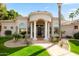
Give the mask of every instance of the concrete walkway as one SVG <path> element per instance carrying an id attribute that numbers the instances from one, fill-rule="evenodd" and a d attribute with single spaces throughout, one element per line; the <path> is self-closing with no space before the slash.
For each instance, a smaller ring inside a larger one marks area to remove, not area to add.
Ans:
<path id="1" fill-rule="evenodd" d="M 41 42 L 35 43 L 34 41 L 33 45 L 38 45 L 43 46 L 46 50 L 47 48 L 47 50 L 51 56 L 79 56 L 77 55 L 78 54 L 72 53 L 66 49 L 60 47 L 59 44 L 55 45 L 53 43 L 47 42 L 49 43 L 45 42 L 39 43 Z M 11 40 L 6 42 L 5 41 L 4 46 L 12 48 L 15 47 L 26 46 L 26 45 L 25 42 L 24 44 L 25 40 L 19 40 L 18 42 L 14 42 L 14 40 Z"/>
<path id="2" fill-rule="evenodd" d="M 58 45 L 53 45 L 51 42 L 50 44 L 46 43 L 47 44 L 35 44 L 33 45 L 38 45 L 42 46 L 47 49 L 47 50 L 51 56 L 79 56 L 77 54 L 70 52 L 67 50 L 63 48 L 62 48 Z"/>
<path id="3" fill-rule="evenodd" d="M 20 41 L 19 39 L 16 43 L 15 40 L 11 40 L 4 42 L 4 46 L 12 48 L 17 47 L 26 46 L 25 41 L 24 39 L 20 39 Z"/>
<path id="4" fill-rule="evenodd" d="M 75 54 L 70 52 L 69 51 L 65 49 L 60 47 L 61 46 L 55 45 L 53 46 L 48 49 L 47 49 L 50 54 L 50 55 L 55 56 L 79 56 Z"/>

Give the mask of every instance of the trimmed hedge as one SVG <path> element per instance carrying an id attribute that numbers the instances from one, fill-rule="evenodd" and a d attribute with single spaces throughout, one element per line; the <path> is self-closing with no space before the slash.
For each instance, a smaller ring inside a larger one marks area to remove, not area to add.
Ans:
<path id="1" fill-rule="evenodd" d="M 75 39 L 79 39 L 79 32 L 78 32 L 73 35 L 73 36 Z"/>
<path id="2" fill-rule="evenodd" d="M 14 37 L 12 36 L 0 36 L 0 40 L 7 39 L 12 39 Z"/>

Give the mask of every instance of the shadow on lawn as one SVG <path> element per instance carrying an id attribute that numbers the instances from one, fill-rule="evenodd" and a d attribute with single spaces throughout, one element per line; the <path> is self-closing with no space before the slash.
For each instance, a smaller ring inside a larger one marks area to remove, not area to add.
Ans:
<path id="1" fill-rule="evenodd" d="M 44 49 L 38 51 L 28 56 L 35 56 L 39 54 L 48 49 L 54 45 L 52 45 Z"/>

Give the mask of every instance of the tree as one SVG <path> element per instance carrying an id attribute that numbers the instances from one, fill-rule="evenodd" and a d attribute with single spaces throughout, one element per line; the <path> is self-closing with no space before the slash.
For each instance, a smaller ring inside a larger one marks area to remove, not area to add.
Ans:
<path id="1" fill-rule="evenodd" d="M 15 10 L 6 11 L 8 12 L 8 19 L 14 19 L 19 15 Z"/>
<path id="2" fill-rule="evenodd" d="M 58 18 L 59 22 L 58 20 L 59 24 L 59 40 L 61 40 L 61 7 L 62 3 L 58 3 Z"/>
<path id="3" fill-rule="evenodd" d="M 69 18 L 73 19 L 72 20 L 72 22 L 75 16 L 76 18 L 76 16 L 75 12 L 73 12 L 69 14 Z M 74 27 L 74 23 L 72 23 L 73 27 Z M 72 34 L 73 33 L 74 35 L 74 28 Z"/>
<path id="4" fill-rule="evenodd" d="M 76 17 L 79 15 L 79 8 L 77 9 L 73 12 L 69 14 L 69 18 L 72 18 L 72 22 L 73 20 L 73 18 Z"/>
<path id="5" fill-rule="evenodd" d="M 79 7 L 75 12 L 76 16 L 79 15 Z"/>
<path id="6" fill-rule="evenodd" d="M 74 16 L 75 18 L 75 13 L 73 12 L 69 14 L 69 18 L 73 19 L 71 20 L 73 21 Z"/>
<path id="7" fill-rule="evenodd" d="M 8 16 L 6 6 L 4 4 L 0 3 L 0 20 L 6 19 L 4 18 Z"/>
<path id="8" fill-rule="evenodd" d="M 1 3 L 0 4 L 0 20 L 7 20 L 14 19 L 18 16 L 19 16 L 18 12 L 16 12 L 16 11 L 12 9 L 13 10 L 8 11 L 5 4 Z"/>

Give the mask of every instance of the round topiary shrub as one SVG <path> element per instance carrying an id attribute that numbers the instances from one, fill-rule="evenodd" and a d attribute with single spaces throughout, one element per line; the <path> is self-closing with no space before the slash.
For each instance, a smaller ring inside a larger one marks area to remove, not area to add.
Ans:
<path id="1" fill-rule="evenodd" d="M 73 36 L 75 39 L 79 39 L 79 32 L 78 32 L 73 35 Z"/>

